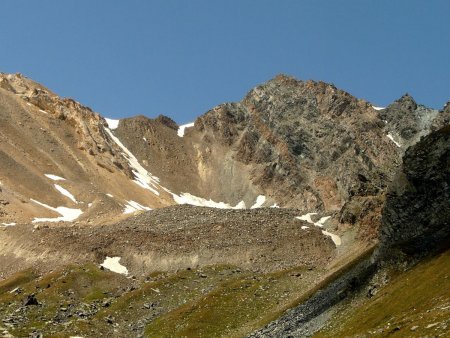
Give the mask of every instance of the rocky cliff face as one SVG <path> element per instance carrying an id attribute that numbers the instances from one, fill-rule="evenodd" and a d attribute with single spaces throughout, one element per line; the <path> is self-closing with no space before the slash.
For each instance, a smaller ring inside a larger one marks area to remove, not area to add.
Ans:
<path id="1" fill-rule="evenodd" d="M 450 101 L 448 102 L 447 102 L 443 109 L 439 111 L 436 117 L 433 121 L 431 127 L 431 131 L 435 131 L 449 124 L 450 124 Z"/>
<path id="2" fill-rule="evenodd" d="M 394 179 L 388 191 L 382 214 L 382 226 L 379 233 L 380 244 L 373 255 L 361 256 L 355 261 L 353 266 L 342 270 L 342 274 L 338 276 L 299 305 L 285 313 L 279 318 L 260 330 L 253 333 L 248 337 L 276 337 L 285 336 L 300 337 L 312 335 L 317 328 L 323 325 L 324 318 L 331 316 L 333 321 L 339 323 L 324 336 L 335 336 L 341 320 L 348 320 L 347 316 L 354 306 L 357 312 L 364 312 L 359 308 L 361 303 L 367 304 L 372 296 L 372 288 L 382 288 L 388 273 L 384 270 L 385 264 L 378 264 L 383 261 L 398 258 L 400 253 L 419 258 L 442 249 L 449 249 L 450 239 L 450 124 L 425 137 L 406 151 L 401 169 Z M 380 307 L 379 299 L 373 302 L 380 313 L 375 314 L 380 317 L 389 318 L 389 323 L 401 314 L 401 323 L 394 331 L 399 331 L 405 323 L 417 323 L 417 308 L 412 314 L 407 312 L 413 307 L 407 305 L 412 293 L 417 291 L 410 288 L 411 284 L 407 277 L 401 277 L 408 281 L 400 287 L 394 286 L 395 290 L 407 290 L 402 302 L 395 301 L 395 313 L 389 304 L 386 311 Z M 427 307 L 419 309 L 422 313 L 420 319 L 430 312 L 429 298 L 423 296 L 428 292 L 421 289 L 418 299 L 427 301 Z M 361 297 L 360 289 L 372 278 L 373 284 L 368 289 L 368 296 Z M 428 277 L 418 276 L 417 279 L 441 278 L 440 273 L 433 271 L 437 276 L 432 275 Z M 361 330 L 353 325 L 346 328 L 353 334 Z M 349 301 L 333 309 L 332 307 L 346 297 Z M 367 324 L 362 326 L 370 334 L 376 331 Z M 334 317 L 338 317 L 340 311 L 347 311 L 337 321 Z M 420 336 L 424 329 L 429 329 L 430 325 L 420 328 Z M 416 324 L 406 335 L 419 328 Z M 395 285 L 401 272 L 397 272 L 397 277 L 393 283 Z M 391 324 L 387 324 L 387 330 L 392 330 Z M 414 269 L 408 274 L 414 276 Z M 318 317 L 328 310 L 328 314 Z M 391 292 L 383 292 L 385 296 Z M 432 291 L 430 297 L 436 295 Z M 405 335 L 404 329 L 400 336 Z M 442 330 L 448 330 L 446 325 Z M 435 306 L 434 311 L 440 310 Z M 445 295 L 439 298 L 445 299 Z M 379 319 L 375 322 L 379 325 Z M 389 299 L 383 301 L 388 303 Z M 337 335 L 347 335 L 342 333 Z"/>
<path id="3" fill-rule="evenodd" d="M 282 204 L 310 210 L 338 210 L 354 196 L 367 196 L 379 194 L 385 187 L 398 160 L 398 151 L 393 143 L 384 135 L 384 124 L 374 109 L 366 102 L 355 98 L 345 92 L 323 82 L 301 81 L 285 76 L 280 76 L 254 89 L 239 103 L 220 105 L 196 120 L 195 132 L 201 135 L 202 144 L 211 148 L 220 146 L 226 149 L 232 159 L 244 165 L 253 184 Z"/>
<path id="4" fill-rule="evenodd" d="M 398 250 L 408 254 L 417 254 L 421 255 L 438 249 L 443 245 L 448 245 L 450 235 L 450 125 L 449 125 L 430 134 L 414 146 L 408 149 L 404 157 L 402 171 L 398 174 L 389 191 L 383 212 L 382 225 L 380 236 L 381 246 L 380 250 L 381 254 Z"/>

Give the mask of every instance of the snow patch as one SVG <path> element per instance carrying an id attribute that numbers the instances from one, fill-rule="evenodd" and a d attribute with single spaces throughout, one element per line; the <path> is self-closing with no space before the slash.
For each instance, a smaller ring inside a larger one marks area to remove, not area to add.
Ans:
<path id="1" fill-rule="evenodd" d="M 342 244 L 341 242 L 341 238 L 337 235 L 336 235 L 324 230 L 322 230 L 322 234 L 326 235 L 327 236 L 331 237 L 332 240 L 336 246 L 340 246 Z"/>
<path id="2" fill-rule="evenodd" d="M 105 195 L 112 198 L 114 196 L 112 194 L 108 193 Z"/>
<path id="3" fill-rule="evenodd" d="M 441 323 L 437 322 L 435 323 L 433 323 L 426 326 L 425 328 L 428 329 L 438 325 L 439 324 Z"/>
<path id="4" fill-rule="evenodd" d="M 13 222 L 9 223 L 3 223 L 1 224 L 5 227 L 14 226 L 17 224 Z"/>
<path id="5" fill-rule="evenodd" d="M 39 111 L 45 114 L 47 114 L 49 113 L 41 109 L 39 109 Z"/>
<path id="6" fill-rule="evenodd" d="M 250 207 L 252 208 L 250 209 L 261 208 L 264 203 L 266 199 L 267 198 L 263 195 L 259 195 L 256 200 L 254 205 Z"/>
<path id="7" fill-rule="evenodd" d="M 105 118 L 106 121 L 108 125 L 109 129 L 113 130 L 118 128 L 118 127 L 120 120 L 118 119 L 113 119 Z"/>
<path id="8" fill-rule="evenodd" d="M 300 220 L 305 221 L 309 223 L 314 224 L 314 223 L 311 218 L 312 215 L 316 215 L 318 213 L 307 213 L 307 214 L 300 216 L 295 217 Z"/>
<path id="9" fill-rule="evenodd" d="M 137 159 L 122 143 L 116 136 L 114 136 L 110 129 L 106 128 L 105 129 L 108 134 L 114 141 L 124 152 L 124 156 L 127 160 L 132 169 L 135 178 L 134 182 L 143 188 L 149 190 L 159 197 L 159 193 L 156 189 L 156 185 L 157 186 L 159 182 L 159 178 L 153 176 L 141 165 Z"/>
<path id="10" fill-rule="evenodd" d="M 60 214 L 62 216 L 55 218 L 34 218 L 33 222 L 31 223 L 44 222 L 51 222 L 68 221 L 72 221 L 76 219 L 83 213 L 81 209 L 73 209 L 65 207 L 60 207 L 54 208 L 50 206 L 33 199 L 31 199 L 31 201 L 48 209 Z"/>
<path id="11" fill-rule="evenodd" d="M 372 106 L 372 108 L 378 111 L 386 109 L 384 108 L 386 107 L 382 107 Z"/>
<path id="12" fill-rule="evenodd" d="M 401 144 L 395 141 L 393 137 L 389 132 L 387 135 L 387 136 L 397 147 L 401 147 Z"/>
<path id="13" fill-rule="evenodd" d="M 46 177 L 52 180 L 57 181 L 61 180 L 65 180 L 66 179 L 55 175 L 49 174 L 45 174 Z"/>
<path id="14" fill-rule="evenodd" d="M 246 209 L 246 205 L 244 201 L 240 201 L 234 208 L 235 209 Z"/>
<path id="15" fill-rule="evenodd" d="M 128 214 L 133 213 L 137 211 L 143 211 L 148 210 L 146 211 L 153 210 L 150 208 L 142 205 L 137 202 L 131 200 L 126 202 L 128 203 L 125 205 L 125 209 L 123 210 L 123 214 Z"/>
<path id="16" fill-rule="evenodd" d="M 326 222 L 332 217 L 330 216 L 321 217 L 318 222 L 314 222 L 311 218 L 312 215 L 316 215 L 318 213 L 308 213 L 306 214 L 301 216 L 295 217 L 300 220 L 305 221 L 318 227 L 323 227 L 325 222 Z M 331 237 L 332 240 L 336 246 L 340 246 L 342 244 L 341 239 L 338 235 L 334 234 L 331 233 L 325 230 L 322 230 L 322 234 Z M 310 228 L 306 226 L 302 226 L 301 229 L 305 230 Z"/>
<path id="17" fill-rule="evenodd" d="M 277 204 L 276 202 L 275 205 L 274 203 L 271 207 L 270 205 L 270 208 L 280 208 Z"/>
<path id="18" fill-rule="evenodd" d="M 207 207 L 223 209 L 245 209 L 246 207 L 244 200 L 240 202 L 234 207 L 229 204 L 222 202 L 216 202 L 211 200 L 207 200 L 203 198 L 195 196 L 189 193 L 182 193 L 179 195 L 174 194 L 167 190 L 170 194 L 171 193 L 176 203 L 181 204 L 186 204 L 190 205 Z"/>
<path id="19" fill-rule="evenodd" d="M 125 275 L 128 275 L 128 269 L 124 266 L 119 263 L 121 257 L 109 257 L 107 256 L 104 261 L 100 266 L 101 266 L 113 272 Z"/>
<path id="20" fill-rule="evenodd" d="M 62 194 L 70 199 L 75 203 L 78 203 L 74 196 L 67 190 L 59 185 L 58 184 L 54 184 L 55 189 L 56 189 Z"/>
<path id="21" fill-rule="evenodd" d="M 178 136 L 180 137 L 184 137 L 186 127 L 187 128 L 189 128 L 194 126 L 194 123 L 190 123 L 183 125 L 179 126 L 177 133 Z"/>
<path id="22" fill-rule="evenodd" d="M 330 216 L 326 216 L 321 218 L 320 219 L 318 222 L 314 223 L 316 226 L 323 227 L 324 223 L 329 219 L 332 217 Z"/>

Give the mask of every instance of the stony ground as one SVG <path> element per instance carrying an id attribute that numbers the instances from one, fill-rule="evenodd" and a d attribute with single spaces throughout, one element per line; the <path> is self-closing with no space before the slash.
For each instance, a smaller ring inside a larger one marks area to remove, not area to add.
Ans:
<path id="1" fill-rule="evenodd" d="M 1 254 L 4 258 L 0 264 L 3 275 L 17 270 L 19 263 L 22 269 L 32 267 L 48 270 L 64 264 L 79 263 L 101 263 L 106 256 L 121 256 L 123 264 L 135 275 L 151 271 L 166 271 L 215 264 L 232 264 L 259 271 L 273 271 L 300 265 L 324 266 L 336 256 L 335 246 L 330 237 L 324 236 L 319 228 L 294 218 L 303 214 L 299 210 L 270 208 L 247 210 L 226 210 L 186 206 L 175 206 L 139 214 L 114 224 L 99 226 L 91 226 L 87 224 L 59 224 L 20 225 L 3 229 L 0 233 Z M 301 226 L 310 226 L 303 230 Z"/>

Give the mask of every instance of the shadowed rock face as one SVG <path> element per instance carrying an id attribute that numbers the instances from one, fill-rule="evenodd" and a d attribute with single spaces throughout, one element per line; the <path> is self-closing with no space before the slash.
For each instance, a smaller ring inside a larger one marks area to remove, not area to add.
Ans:
<path id="1" fill-rule="evenodd" d="M 450 125 L 447 126 L 429 135 L 414 146 L 408 149 L 404 157 L 403 169 L 398 175 L 389 192 L 383 212 L 381 234 L 381 254 L 390 248 L 398 249 L 408 254 L 424 254 L 437 249 L 442 245 L 447 245 L 450 237 Z"/>
<path id="2" fill-rule="evenodd" d="M 401 148 L 405 150 L 419 141 L 421 137 L 448 124 L 450 120 L 450 109 L 447 108 L 440 111 L 426 107 L 417 103 L 409 94 L 405 94 L 401 98 L 390 104 L 387 108 L 380 111 L 380 117 L 386 122 L 386 129 L 399 144 L 401 144 Z"/>

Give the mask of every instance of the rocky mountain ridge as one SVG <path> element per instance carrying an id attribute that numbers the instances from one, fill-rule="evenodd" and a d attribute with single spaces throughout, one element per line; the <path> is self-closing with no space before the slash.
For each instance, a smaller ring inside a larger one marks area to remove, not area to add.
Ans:
<path id="1" fill-rule="evenodd" d="M 282 75 L 250 91 L 241 102 L 217 106 L 198 118 L 193 127 L 185 129 L 184 138 L 177 135 L 178 126 L 169 118 L 162 116 L 152 120 L 142 116 L 120 120 L 112 129 L 100 115 L 70 99 L 62 99 L 46 88 L 20 75 L 2 74 L 0 78 L 2 101 L 2 133 L 5 138 L 2 154 L 10 168 L 17 167 L 13 176 L 3 169 L 3 190 L 16 195 L 3 210 L 3 214 L 11 212 L 4 223 L 26 221 L 28 216 L 35 215 L 36 205 L 23 207 L 29 198 L 39 201 L 36 193 L 29 193 L 40 185 L 39 191 L 47 191 L 49 198 L 41 202 L 48 205 L 63 205 L 60 195 L 49 186 L 52 182 L 43 178 L 45 173 L 71 179 L 75 189 L 81 196 L 92 189 L 76 187 L 84 182 L 96 186 L 97 192 L 83 198 L 81 202 L 89 204 L 95 201 L 109 205 L 104 217 L 119 216 L 130 200 L 146 208 L 155 208 L 192 200 L 181 195 L 198 196 L 200 203 L 210 200 L 234 206 L 244 204 L 249 207 L 255 204 L 258 196 L 264 196 L 266 205 L 276 205 L 312 211 L 338 211 L 353 199 L 365 199 L 382 194 L 395 169 L 399 164 L 401 151 L 386 135 L 388 130 L 383 120 L 395 126 L 418 106 L 406 96 L 383 111 L 377 111 L 368 103 L 323 82 L 301 81 Z M 448 109 L 440 113 L 418 107 L 422 115 L 428 117 L 427 124 L 413 120 L 415 131 L 423 135 L 434 122 L 433 128 L 445 123 Z M 16 204 L 29 211 L 23 217 L 14 212 Z M 127 189 L 119 189 L 118 185 L 130 187 L 131 194 L 126 194 Z M 135 183 L 143 180 L 144 189 L 139 189 Z M 88 219 L 89 210 L 82 208 L 84 218 Z M 29 139 L 30 149 L 20 145 Z M 21 178 L 21 185 L 15 184 L 14 177 Z M 35 177 L 37 169 L 41 177 Z"/>
<path id="2" fill-rule="evenodd" d="M 153 120 L 143 116 L 118 120 L 107 119 L 71 99 L 64 99 L 21 75 L 0 74 L 0 316 L 5 334 L 28 335 L 33 328 L 35 334 L 98 336 L 104 333 L 120 336 L 166 335 L 243 336 L 261 328 L 292 307 L 292 311 L 257 334 L 311 333 L 309 322 L 358 292 L 373 275 L 378 258 L 400 252 L 407 254 L 442 244 L 448 236 L 448 124 L 450 120 L 450 103 L 439 112 L 419 105 L 407 94 L 386 108 L 378 108 L 324 82 L 300 81 L 282 74 L 250 91 L 240 102 L 218 105 L 185 127 L 162 115 Z M 372 281 L 370 294 L 383 287 Z"/>

